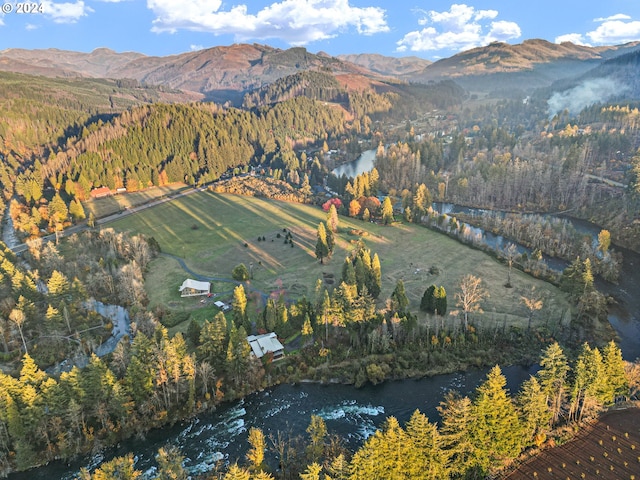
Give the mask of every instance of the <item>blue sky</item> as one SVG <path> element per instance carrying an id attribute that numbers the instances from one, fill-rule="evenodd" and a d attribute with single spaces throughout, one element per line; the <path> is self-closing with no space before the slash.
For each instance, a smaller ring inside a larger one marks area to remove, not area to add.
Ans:
<path id="1" fill-rule="evenodd" d="M 640 39 L 640 0 L 539 0 L 528 2 L 520 0 L 481 0 L 455 3 L 436 0 L 100 0 L 44 0 L 35 3 L 37 12 L 25 14 L 24 3 L 11 0 L 0 0 L 3 13 L 0 13 L 0 50 L 8 48 L 55 48 L 87 52 L 100 47 L 107 47 L 119 52 L 135 51 L 150 55 L 169 55 L 208 47 L 238 43 L 262 43 L 281 48 L 304 46 L 311 52 L 323 51 L 333 55 L 348 53 L 376 53 L 392 56 L 414 55 L 431 60 L 450 56 L 463 50 L 497 41 L 515 44 L 531 38 L 541 38 L 554 42 L 566 41 L 593 46 L 619 44 Z"/>

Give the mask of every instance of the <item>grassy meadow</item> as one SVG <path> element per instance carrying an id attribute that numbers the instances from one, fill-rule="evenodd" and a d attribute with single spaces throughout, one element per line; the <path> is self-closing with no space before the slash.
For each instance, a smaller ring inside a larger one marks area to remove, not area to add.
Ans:
<path id="1" fill-rule="evenodd" d="M 125 209 L 141 205 L 164 196 L 173 194 L 189 187 L 183 183 L 178 183 L 159 187 L 151 187 L 138 192 L 132 192 L 124 194 L 120 194 L 94 199 L 90 199 L 83 202 L 87 217 L 91 211 L 96 218 L 100 218 L 117 213 Z"/>
<path id="2" fill-rule="evenodd" d="M 420 299 L 425 289 L 432 283 L 445 286 L 448 297 L 449 311 L 455 310 L 455 295 L 461 278 L 468 273 L 481 277 L 491 296 L 483 302 L 482 321 L 487 327 L 509 325 L 527 326 L 527 311 L 520 300 L 534 286 L 544 303 L 543 309 L 535 314 L 534 321 L 558 323 L 570 307 L 563 293 L 553 286 L 514 269 L 511 276 L 513 288 L 504 288 L 507 277 L 507 267 L 483 252 L 469 248 L 442 234 L 412 224 L 379 225 L 341 216 L 333 257 L 321 265 L 315 258 L 316 229 L 319 222 L 326 219 L 326 213 L 317 207 L 249 197 L 201 192 L 139 212 L 109 225 L 117 230 L 143 233 L 156 239 L 164 252 L 183 258 L 190 269 L 205 276 L 231 279 L 231 271 L 238 263 L 253 264 L 252 288 L 268 294 L 284 294 L 292 300 L 302 295 L 312 297 L 316 280 L 322 278 L 330 289 L 339 283 L 343 261 L 359 238 L 380 257 L 383 283 L 379 306 L 390 296 L 398 279 L 402 279 L 411 303 L 410 308 L 425 320 L 426 314 L 419 312 Z M 152 306 L 163 305 L 172 308 L 198 307 L 199 299 L 180 299 L 177 288 L 187 276 L 175 259 L 160 257 L 151 264 L 146 283 Z M 215 282 L 213 292 L 231 291 L 233 284 Z M 284 228 L 293 234 L 294 247 L 284 243 Z M 428 272 L 434 266 L 440 272 L 434 276 Z M 265 237 L 266 241 L 258 241 L 258 237 Z"/>

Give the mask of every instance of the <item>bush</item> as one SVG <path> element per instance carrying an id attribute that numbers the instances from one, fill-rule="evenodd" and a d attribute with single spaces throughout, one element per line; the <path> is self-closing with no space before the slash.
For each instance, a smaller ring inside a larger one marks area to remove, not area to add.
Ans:
<path id="1" fill-rule="evenodd" d="M 246 266 L 242 263 L 241 263 L 234 268 L 232 272 L 232 278 L 237 281 L 245 281 L 249 280 L 250 277 L 249 272 Z"/>

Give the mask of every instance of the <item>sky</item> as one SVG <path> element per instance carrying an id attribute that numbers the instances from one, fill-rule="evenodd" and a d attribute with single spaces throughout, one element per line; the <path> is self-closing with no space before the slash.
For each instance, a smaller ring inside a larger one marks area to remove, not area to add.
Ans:
<path id="1" fill-rule="evenodd" d="M 539 38 L 558 43 L 565 41 L 592 46 L 620 44 L 640 39 L 640 0 L 476 0 L 458 3 L 436 0 L 105 0 L 43 0 L 36 2 L 17 2 L 13 0 L 0 0 L 0 50 L 11 48 L 37 49 L 50 48 L 87 52 L 104 47 L 120 52 L 133 51 L 154 56 L 162 56 L 235 43 L 259 43 L 285 49 L 294 46 L 302 46 L 312 53 L 323 51 L 331 55 L 354 53 L 376 53 L 388 56 L 416 56 L 431 60 L 449 57 L 461 51 L 499 41 L 516 44 L 528 39 Z"/>

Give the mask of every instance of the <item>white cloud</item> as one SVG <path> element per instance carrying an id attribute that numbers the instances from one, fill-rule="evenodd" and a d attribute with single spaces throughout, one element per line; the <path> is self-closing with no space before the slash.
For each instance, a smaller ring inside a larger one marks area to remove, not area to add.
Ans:
<path id="1" fill-rule="evenodd" d="M 640 21 L 606 20 L 593 31 L 587 33 L 586 35 L 594 44 L 620 44 L 640 40 Z"/>
<path id="2" fill-rule="evenodd" d="M 39 27 L 38 25 L 32 24 L 31 25 L 30 23 L 26 25 L 25 28 L 28 31 L 30 31 L 38 29 Z"/>
<path id="3" fill-rule="evenodd" d="M 278 38 L 292 45 L 301 45 L 314 41 L 335 37 L 337 33 L 354 26 L 359 34 L 368 35 L 390 31 L 384 17 L 385 11 L 377 7 L 354 7 L 349 4 L 349 0 L 284 0 L 269 5 L 254 13 L 249 13 L 247 5 L 239 5 L 223 10 L 222 0 L 147 0 L 147 6 L 156 15 L 152 31 L 157 32 L 175 32 L 181 29 L 208 32 L 218 35 L 233 34 L 237 42 L 253 39 L 263 40 L 271 38 Z"/>
<path id="4" fill-rule="evenodd" d="M 601 23 L 595 29 L 584 34 L 572 33 L 559 36 L 555 39 L 556 44 L 565 41 L 569 41 L 576 44 L 589 46 L 596 45 L 613 45 L 626 43 L 640 40 L 640 21 L 634 20 L 629 15 L 620 13 L 608 17 L 596 18 L 593 22 Z"/>
<path id="5" fill-rule="evenodd" d="M 495 10 L 477 10 L 473 7 L 463 4 L 453 4 L 449 11 L 441 12 L 433 11 L 419 11 L 424 16 L 418 20 L 418 24 L 426 26 L 422 30 L 410 32 L 397 42 L 397 51 L 410 51 L 450 50 L 460 51 L 479 46 L 488 44 L 494 41 L 507 41 L 521 36 L 521 30 L 518 24 L 508 21 L 483 22 L 483 20 L 492 20 L 498 17 L 499 12 Z"/>
<path id="6" fill-rule="evenodd" d="M 70 2 L 66 2 L 60 3 L 49 0 L 43 0 L 40 2 L 43 6 L 43 13 L 51 18 L 56 23 L 75 23 L 82 17 L 86 16 L 94 10 L 85 5 L 84 1 L 80 0 L 72 3 Z"/>
<path id="7" fill-rule="evenodd" d="M 191 44 L 190 46 L 190 50 L 192 51 L 196 51 L 203 50 L 205 47 L 202 45 Z"/>
<path id="8" fill-rule="evenodd" d="M 589 46 L 593 46 L 585 40 L 583 35 L 578 33 L 571 33 L 569 34 L 562 35 L 555 38 L 554 43 L 559 44 L 566 42 L 572 43 L 576 45 Z"/>
<path id="9" fill-rule="evenodd" d="M 616 20 L 629 20 L 633 18 L 628 15 L 624 14 L 618 14 L 608 17 L 603 17 L 594 19 L 594 22 L 602 22 Z"/>

